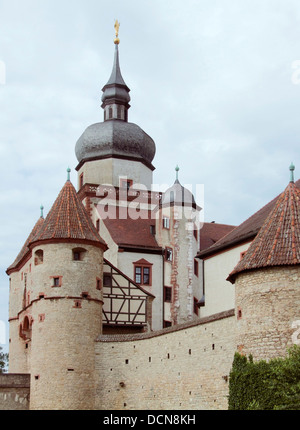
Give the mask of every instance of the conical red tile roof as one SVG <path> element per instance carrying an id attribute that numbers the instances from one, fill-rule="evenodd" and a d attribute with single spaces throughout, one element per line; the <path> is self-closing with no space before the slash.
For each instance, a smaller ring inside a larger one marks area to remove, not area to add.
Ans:
<path id="1" fill-rule="evenodd" d="M 13 264 L 8 267 L 7 272 L 9 275 L 13 271 L 18 268 L 19 264 L 23 261 L 25 261 L 28 256 L 30 256 L 31 250 L 30 252 L 29 246 L 36 234 L 38 234 L 44 223 L 44 218 L 40 217 L 27 239 L 21 250 L 15 260 Z"/>
<path id="2" fill-rule="evenodd" d="M 92 222 L 82 203 L 78 197 L 75 189 L 71 182 L 67 181 L 58 196 L 43 224 L 41 228 L 34 236 L 31 241 L 31 245 L 35 242 L 64 240 L 71 241 L 86 241 L 93 242 L 94 245 L 107 249 L 107 247 L 104 241 L 100 236 Z"/>
<path id="3" fill-rule="evenodd" d="M 230 275 L 227 280 L 234 283 L 236 275 L 244 271 L 274 266 L 293 265 L 300 264 L 300 191 L 294 183 L 290 182 L 286 189 L 278 198 L 273 209 L 265 221 L 256 237 L 241 260 Z"/>

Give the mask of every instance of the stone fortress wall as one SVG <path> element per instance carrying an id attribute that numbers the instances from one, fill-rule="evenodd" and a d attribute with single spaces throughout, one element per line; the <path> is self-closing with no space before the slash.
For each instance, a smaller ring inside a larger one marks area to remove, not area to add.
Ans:
<path id="1" fill-rule="evenodd" d="M 227 409 L 227 402 L 229 376 L 236 348 L 236 338 L 235 334 L 236 320 L 233 310 L 156 332 L 137 335 L 119 336 L 107 336 L 103 335 L 98 338 L 95 349 L 96 357 L 96 398 L 95 409 L 102 410 L 210 410 Z"/>

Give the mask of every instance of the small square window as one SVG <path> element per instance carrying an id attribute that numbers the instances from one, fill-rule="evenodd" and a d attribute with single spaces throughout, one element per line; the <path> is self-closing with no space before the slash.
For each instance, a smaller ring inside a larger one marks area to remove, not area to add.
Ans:
<path id="1" fill-rule="evenodd" d="M 60 288 L 62 285 L 62 277 L 57 276 L 55 277 L 50 278 L 52 281 L 52 287 L 55 288 Z"/>
<path id="2" fill-rule="evenodd" d="M 112 277 L 110 273 L 107 273 L 103 275 L 103 286 L 106 287 L 111 287 L 112 285 Z"/>

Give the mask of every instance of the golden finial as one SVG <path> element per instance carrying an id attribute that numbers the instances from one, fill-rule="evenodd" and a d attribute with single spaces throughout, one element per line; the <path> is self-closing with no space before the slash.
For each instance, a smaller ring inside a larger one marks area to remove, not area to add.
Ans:
<path id="1" fill-rule="evenodd" d="M 114 41 L 114 42 L 117 46 L 120 42 L 119 35 L 120 22 L 119 24 L 118 20 L 115 21 L 115 26 L 114 26 L 116 33 L 116 37 Z"/>

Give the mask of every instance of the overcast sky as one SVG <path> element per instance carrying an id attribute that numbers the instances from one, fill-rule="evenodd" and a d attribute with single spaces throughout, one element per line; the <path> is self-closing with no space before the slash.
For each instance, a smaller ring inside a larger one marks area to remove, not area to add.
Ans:
<path id="1" fill-rule="evenodd" d="M 71 181 L 77 185 L 75 147 L 76 141 L 89 125 L 104 120 L 101 105 L 101 90 L 110 77 L 114 52 L 114 20 L 120 20 L 120 58 L 122 74 L 131 91 L 131 107 L 128 119 L 143 128 L 156 142 L 154 183 L 172 185 L 175 179 L 175 167 L 179 163 L 181 184 L 189 185 L 205 184 L 204 220 L 238 225 L 281 192 L 289 181 L 289 165 L 293 161 L 296 166 L 296 180 L 300 175 L 299 143 L 300 139 L 300 0 L 115 0 L 111 2 L 100 0 L 0 0 L 0 155 L 1 159 L 0 204 L 0 322 L 8 320 L 8 278 L 4 272 L 15 258 L 40 214 L 39 205 L 44 204 L 46 216 L 66 180 L 66 168 L 72 167 Z"/>

